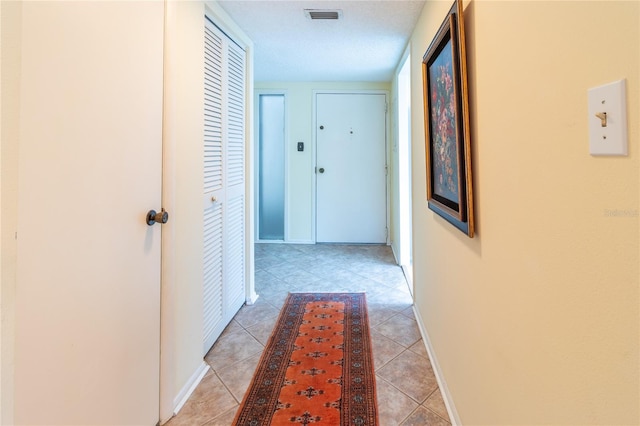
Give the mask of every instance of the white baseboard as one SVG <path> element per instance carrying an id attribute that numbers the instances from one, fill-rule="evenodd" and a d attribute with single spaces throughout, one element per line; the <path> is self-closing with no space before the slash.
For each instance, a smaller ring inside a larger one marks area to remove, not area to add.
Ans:
<path id="1" fill-rule="evenodd" d="M 245 299 L 245 303 L 250 306 L 256 303 L 259 297 L 259 295 L 253 291 L 252 294 Z"/>
<path id="2" fill-rule="evenodd" d="M 425 344 L 432 366 L 434 372 L 451 422 L 453 426 L 458 426 L 462 425 L 453 400 L 443 376 L 428 335 L 422 319 L 414 303 L 413 309 L 421 335 Z"/>
<path id="3" fill-rule="evenodd" d="M 186 402 L 203 378 L 210 368 L 208 364 L 203 361 L 201 364 L 192 375 L 175 398 L 174 399 L 174 415 L 177 415 Z"/>
<path id="4" fill-rule="evenodd" d="M 392 253 L 394 257 L 395 263 L 400 266 L 399 257 L 396 253 L 394 246 L 392 243 L 389 243 L 388 246 L 390 246 L 392 251 Z"/>
<path id="5" fill-rule="evenodd" d="M 263 244 L 296 244 L 311 245 L 316 244 L 315 241 L 311 240 L 261 240 L 257 239 L 254 243 Z"/>
<path id="6" fill-rule="evenodd" d="M 408 284 L 412 294 L 413 294 L 413 275 L 412 266 L 405 265 L 401 265 L 401 267 L 405 276 L 406 280 Z"/>

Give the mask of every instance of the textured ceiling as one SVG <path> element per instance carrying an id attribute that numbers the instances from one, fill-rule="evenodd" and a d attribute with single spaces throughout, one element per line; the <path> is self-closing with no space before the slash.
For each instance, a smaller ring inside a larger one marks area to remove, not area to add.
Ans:
<path id="1" fill-rule="evenodd" d="M 236 0 L 224 1 L 217 1 L 254 42 L 254 72 L 256 81 L 390 81 L 424 4 L 424 0 L 317 1 L 313 0 L 297 1 L 269 0 L 254 1 Z M 341 20 L 311 20 L 305 16 L 304 9 L 342 9 Z"/>

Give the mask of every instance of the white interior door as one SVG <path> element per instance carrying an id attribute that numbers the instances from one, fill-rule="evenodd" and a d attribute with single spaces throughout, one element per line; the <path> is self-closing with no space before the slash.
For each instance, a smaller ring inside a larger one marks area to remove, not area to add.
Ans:
<path id="1" fill-rule="evenodd" d="M 387 238 L 386 151 L 386 94 L 316 94 L 316 132 L 317 138 L 316 183 L 316 242 L 361 243 L 385 243 Z"/>
<path id="2" fill-rule="evenodd" d="M 74 1 L 66 2 L 24 2 L 22 12 L 22 42 L 21 107 L 18 205 L 15 370 L 15 424 L 46 425 L 155 425 L 158 420 L 159 388 L 160 274 L 161 225 L 148 226 L 145 221 L 147 210 L 161 208 L 163 51 L 164 2 L 112 2 Z"/>

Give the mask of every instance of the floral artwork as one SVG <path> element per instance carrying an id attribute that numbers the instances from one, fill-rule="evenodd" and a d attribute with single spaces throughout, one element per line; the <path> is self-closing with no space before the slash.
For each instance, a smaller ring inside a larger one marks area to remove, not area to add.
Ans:
<path id="1" fill-rule="evenodd" d="M 449 200 L 457 200 L 459 196 L 458 181 L 457 147 L 456 102 L 453 80 L 451 39 L 449 40 L 429 69 L 430 77 L 431 108 L 430 113 L 432 134 L 433 178 L 433 189 L 435 193 Z"/>
<path id="2" fill-rule="evenodd" d="M 467 72 L 462 0 L 455 0 L 452 6 L 423 57 L 423 66 L 426 175 L 426 191 L 428 208 L 472 239 L 474 235 L 473 189 L 471 166 L 471 151 L 469 95 Z"/>

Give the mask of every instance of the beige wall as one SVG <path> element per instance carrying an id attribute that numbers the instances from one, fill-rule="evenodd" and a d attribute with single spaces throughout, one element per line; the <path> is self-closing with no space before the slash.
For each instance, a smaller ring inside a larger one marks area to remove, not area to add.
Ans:
<path id="1" fill-rule="evenodd" d="M 0 424 L 13 424 L 14 349 L 16 258 L 17 249 L 15 235 L 17 227 L 17 202 L 19 119 L 20 101 L 19 97 L 20 75 L 21 3 L 1 1 L 0 5 L 1 11 L 1 66 L 2 70 L 1 79 L 1 148 L 2 154 L 0 195 L 2 199 L 1 206 L 2 225 L 0 234 L 2 274 L 0 278 L 1 308 L 1 342 L 0 385 L 2 397 L 0 401 Z"/>
<path id="2" fill-rule="evenodd" d="M 426 208 L 421 58 L 450 6 L 448 2 L 428 1 L 412 37 L 414 277 L 416 304 L 449 395 L 463 424 L 639 424 L 639 207 L 639 84 L 640 2 L 621 2 L 505 2 L 483 1 L 465 2 L 469 74 L 474 188 L 477 236 L 471 240 Z M 586 89 L 627 77 L 629 152 L 628 157 L 591 157 L 588 150 Z"/>
<path id="3" fill-rule="evenodd" d="M 203 180 L 204 94 L 204 13 L 229 35 L 247 48 L 247 104 L 248 124 L 252 119 L 252 84 L 252 43 L 219 6 L 216 2 L 193 1 L 174 1 L 167 4 L 165 46 L 165 89 L 163 203 L 172 218 L 163 235 L 162 341 L 161 378 L 161 421 L 167 420 L 176 404 L 186 395 L 203 367 L 203 235 Z M 250 236 L 246 245 L 248 300 L 253 300 L 253 241 Z M 247 165 L 246 170 L 250 170 L 252 131 L 247 124 Z M 247 235 L 252 236 L 252 213 L 247 211 Z M 251 178 L 248 174 L 247 197 L 251 200 Z"/>
<path id="4" fill-rule="evenodd" d="M 163 204 L 171 216 L 171 223 L 163 231 L 162 333 L 161 421 L 170 416 L 195 371 L 202 367 L 203 306 L 202 302 L 203 260 L 202 170 L 204 122 L 204 65 L 202 59 L 204 48 L 204 3 L 200 1 L 186 2 L 168 2 L 166 10 L 165 51 L 165 89 Z"/>
<path id="5" fill-rule="evenodd" d="M 288 205 L 286 231 L 289 242 L 310 243 L 314 242 L 315 237 L 314 206 L 313 200 L 314 188 L 314 161 L 315 143 L 313 139 L 313 94 L 315 90 L 338 90 L 342 91 L 355 90 L 390 90 L 390 84 L 366 82 L 359 83 L 323 82 L 255 82 L 256 91 L 265 90 L 287 92 L 287 137 L 289 154 L 287 167 L 288 171 L 285 197 L 288 201 Z M 296 144 L 299 140 L 305 143 L 305 152 L 296 152 Z"/>

